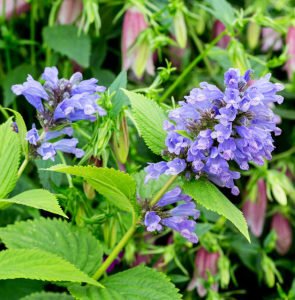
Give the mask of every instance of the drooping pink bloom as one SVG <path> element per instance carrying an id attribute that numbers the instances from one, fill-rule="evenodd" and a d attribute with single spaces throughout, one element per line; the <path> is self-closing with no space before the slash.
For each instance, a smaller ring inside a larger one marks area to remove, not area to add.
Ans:
<path id="1" fill-rule="evenodd" d="M 216 20 L 213 26 L 213 38 L 215 38 L 219 35 L 224 31 L 226 27 L 225 26 L 221 21 L 217 20 Z M 230 36 L 226 35 L 220 39 L 217 44 L 220 47 L 226 49 L 230 41 Z"/>
<path id="2" fill-rule="evenodd" d="M 280 213 L 275 213 L 272 218 L 271 227 L 276 233 L 277 234 L 276 247 L 277 252 L 282 255 L 286 254 L 289 250 L 292 244 L 292 229 L 288 219 L 285 217 Z"/>
<path id="3" fill-rule="evenodd" d="M 123 22 L 122 35 L 121 45 L 123 65 L 123 69 L 127 70 L 131 68 L 136 76 L 137 78 L 141 78 L 146 70 L 149 75 L 154 75 L 153 53 L 150 48 L 148 39 L 142 39 L 138 44 L 136 42 L 141 33 L 148 28 L 148 25 L 143 14 L 136 8 L 132 7 L 126 11 Z"/>
<path id="4" fill-rule="evenodd" d="M 63 0 L 63 1 L 60 7 L 57 18 L 59 24 L 71 24 L 75 22 L 78 17 L 81 13 L 83 8 L 83 4 L 81 0 Z"/>
<path id="5" fill-rule="evenodd" d="M 282 39 L 280 34 L 271 28 L 265 27 L 266 28 L 262 28 L 262 46 L 261 50 L 264 52 L 266 52 L 271 49 L 275 51 L 277 51 L 281 49 L 283 44 Z"/>
<path id="6" fill-rule="evenodd" d="M 217 252 L 208 252 L 205 248 L 201 247 L 198 251 L 195 258 L 195 268 L 194 275 L 190 283 L 189 284 L 187 289 L 190 291 L 196 288 L 198 293 L 200 297 L 204 297 L 207 293 L 207 291 L 204 286 L 202 281 L 207 280 L 208 278 L 208 273 L 209 273 L 213 276 L 217 275 L 218 269 L 218 265 L 219 253 Z M 211 285 L 211 289 L 215 290 L 216 292 L 218 289 L 218 285 L 219 284 L 215 283 Z"/>
<path id="7" fill-rule="evenodd" d="M 294 72 L 295 70 L 295 27 L 293 26 L 291 27 L 289 27 L 287 35 L 286 40 L 288 55 L 288 59 L 284 67 L 285 70 L 287 71 L 289 80 L 291 80 Z"/>
<path id="8" fill-rule="evenodd" d="M 267 205 L 266 185 L 263 179 L 259 179 L 257 183 L 258 187 L 257 192 L 257 197 L 255 202 L 248 200 L 244 203 L 243 208 L 243 212 L 249 227 L 252 233 L 257 237 L 258 237 L 262 234 L 264 222 L 265 220 L 265 216 Z"/>
<path id="9" fill-rule="evenodd" d="M 14 15 L 18 15 L 29 10 L 30 6 L 28 2 L 24 0 L 0 0 L 0 14 L 1 16 L 5 15 L 6 19 L 10 19 Z M 5 10 L 3 14 L 3 9 Z"/>

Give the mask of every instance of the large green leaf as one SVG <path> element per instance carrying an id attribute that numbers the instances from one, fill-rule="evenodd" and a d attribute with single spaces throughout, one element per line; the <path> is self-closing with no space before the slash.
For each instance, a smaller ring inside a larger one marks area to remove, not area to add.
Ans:
<path id="1" fill-rule="evenodd" d="M 70 287 L 70 291 L 73 296 L 80 300 L 92 300 L 96 299 L 107 300 L 121 300 L 125 299 L 132 300 L 179 300 L 182 298 L 175 287 L 164 274 L 143 266 L 140 266 L 118 273 L 103 280 L 102 283 L 106 289 L 87 287 L 82 287 L 74 286 Z"/>
<path id="2" fill-rule="evenodd" d="M 34 293 L 25 297 L 24 297 L 19 300 L 74 300 L 74 298 L 70 295 L 63 293 L 44 292 L 43 292 L 38 292 L 40 293 Z"/>
<path id="3" fill-rule="evenodd" d="M 55 195 L 51 194 L 49 191 L 41 189 L 36 189 L 32 190 L 26 191 L 11 198 L 7 199 L 0 199 L 0 208 L 11 205 L 12 204 L 18 204 L 28 206 L 35 208 L 40 209 L 56 214 L 60 215 L 67 218 L 67 217 L 64 213 L 60 207 L 56 198 Z"/>
<path id="4" fill-rule="evenodd" d="M 148 99 L 142 95 L 124 90 L 124 92 L 128 97 L 131 103 L 134 117 L 138 129 L 148 147 L 156 154 L 160 154 L 165 147 L 165 143 L 166 133 L 163 128 L 163 123 L 165 119 L 167 119 L 164 113 L 157 103 L 152 100 Z"/>
<path id="5" fill-rule="evenodd" d="M 45 27 L 43 30 L 43 38 L 46 44 L 52 49 L 62 54 L 67 56 L 75 61 L 80 65 L 84 67 L 89 67 L 91 48 L 91 42 L 89 37 L 83 33 L 78 34 L 78 28 L 74 26 L 70 25 L 55 25 L 57 26 Z"/>
<path id="6" fill-rule="evenodd" d="M 102 259 L 102 247 L 93 235 L 86 229 L 79 228 L 64 221 L 56 219 L 49 219 L 41 218 L 37 219 L 19 222 L 13 225 L 10 225 L 5 228 L 0 228 L 0 238 L 8 249 L 20 249 L 37 248 L 57 255 L 71 263 L 84 272 L 90 275 L 93 275 L 101 263 Z"/>
<path id="7" fill-rule="evenodd" d="M 0 199 L 5 197 L 12 191 L 16 184 L 18 177 L 17 175 L 20 158 L 20 141 L 17 133 L 12 130 L 11 124 L 12 123 L 10 118 L 8 121 L 0 126 L 0 142 L 1 140 L 0 147 Z"/>
<path id="8" fill-rule="evenodd" d="M 12 279 L 21 278 L 48 281 L 65 281 L 81 283 L 82 282 L 88 283 L 97 286 L 101 286 L 100 284 L 78 269 L 75 266 L 56 255 L 48 252 L 37 249 L 11 249 L 0 252 L 0 279 Z"/>
<path id="9" fill-rule="evenodd" d="M 112 169 L 106 168 L 100 168 L 89 166 L 74 166 L 74 167 L 63 165 L 57 165 L 52 167 L 48 170 L 64 173 L 72 175 L 76 175 L 82 177 L 110 202 L 117 207 L 121 209 L 129 212 L 132 210 L 137 212 L 138 208 L 135 197 L 136 185 L 134 179 L 129 175 L 120 171 Z"/>
<path id="10" fill-rule="evenodd" d="M 6 300 L 18 300 L 30 294 L 35 293 L 42 291 L 44 284 L 42 281 L 23 279 L 12 279 L 10 280 L 0 280 L 0 299 Z"/>
<path id="11" fill-rule="evenodd" d="M 232 203 L 220 192 L 216 186 L 206 179 L 201 178 L 198 180 L 189 182 L 185 182 L 183 187 L 185 193 L 192 197 L 196 202 L 207 209 L 215 212 L 223 216 L 233 223 L 241 233 L 245 236 L 248 241 L 250 241 L 247 224 L 243 215 L 241 211 Z"/>

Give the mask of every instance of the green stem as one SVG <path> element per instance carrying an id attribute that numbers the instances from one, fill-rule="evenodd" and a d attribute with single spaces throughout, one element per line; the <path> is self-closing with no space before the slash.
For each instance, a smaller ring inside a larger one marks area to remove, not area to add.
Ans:
<path id="1" fill-rule="evenodd" d="M 136 229 L 136 219 L 134 214 L 133 216 L 133 220 L 132 225 L 120 241 L 116 246 L 111 253 L 103 263 L 93 276 L 94 279 L 97 280 L 102 276 L 111 264 L 118 256 L 121 251 L 127 243 L 134 233 Z"/>
<path id="2" fill-rule="evenodd" d="M 273 162 L 289 156 L 295 153 L 295 146 L 286 151 L 281 153 L 274 156 L 273 155 L 272 162 Z"/>
<path id="3" fill-rule="evenodd" d="M 175 81 L 166 91 L 161 97 L 159 100 L 159 103 L 163 102 L 164 100 L 168 98 L 168 97 L 175 89 L 185 78 L 192 70 L 197 64 L 207 56 L 209 52 L 221 38 L 227 34 L 227 31 L 223 31 L 220 35 L 215 38 L 206 48 L 203 52 L 198 55 L 186 68 L 182 73 Z"/>
<path id="4" fill-rule="evenodd" d="M 73 188 L 74 185 L 73 184 L 71 175 L 67 174 L 66 175 L 68 182 L 70 188 Z M 59 150 L 58 152 L 58 156 L 60 157 L 61 161 L 65 166 L 66 164 L 66 163 L 65 159 L 63 155 Z"/>
<path id="5" fill-rule="evenodd" d="M 153 206 L 159 201 L 166 192 L 168 189 L 178 177 L 178 175 L 175 175 L 171 177 L 161 189 L 154 197 L 150 202 L 150 205 Z"/>
<path id="6" fill-rule="evenodd" d="M 31 41 L 35 41 L 35 21 L 36 5 L 34 1 L 32 1 L 32 5 L 30 19 L 30 39 Z M 35 49 L 35 45 L 33 42 L 30 47 L 31 53 L 31 63 L 34 67 L 36 64 L 36 58 Z"/>
<path id="7" fill-rule="evenodd" d="M 19 169 L 17 174 L 18 178 L 21 176 L 27 165 L 29 161 L 29 159 L 27 158 L 25 158 Z"/>
<path id="8" fill-rule="evenodd" d="M 0 105 L 0 110 L 3 115 L 7 121 L 9 118 L 9 114 L 6 112 L 5 107 L 4 109 L 2 105 Z"/>

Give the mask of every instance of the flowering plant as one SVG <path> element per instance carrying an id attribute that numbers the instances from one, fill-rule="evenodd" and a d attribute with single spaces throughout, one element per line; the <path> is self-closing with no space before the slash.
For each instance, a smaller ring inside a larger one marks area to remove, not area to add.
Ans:
<path id="1" fill-rule="evenodd" d="M 0 1 L 1 23 L 0 84 L 3 92 L 0 107 L 0 299 L 89 299 L 168 300 L 191 299 L 294 299 L 293 237 L 294 175 L 294 111 L 292 104 L 294 89 L 294 24 L 292 12 L 281 5 L 272 1 L 266 5 L 258 1 L 239 3 L 224 0 L 188 1 L 143 1 L 61 0 L 52 2 L 32 1 Z"/>

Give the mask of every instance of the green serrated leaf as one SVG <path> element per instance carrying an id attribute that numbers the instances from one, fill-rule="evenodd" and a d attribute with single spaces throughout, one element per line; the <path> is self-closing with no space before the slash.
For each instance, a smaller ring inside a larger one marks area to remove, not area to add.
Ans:
<path id="1" fill-rule="evenodd" d="M 163 122 L 167 119 L 164 113 L 157 103 L 152 100 L 148 99 L 142 95 L 131 92 L 124 90 L 124 92 L 127 96 L 131 102 L 133 114 L 138 128 L 144 140 L 147 145 L 153 152 L 157 154 L 161 154 L 162 150 L 166 148 L 165 143 L 166 133 L 163 127 Z"/>
<path id="2" fill-rule="evenodd" d="M 36 208 L 40 209 L 56 214 L 60 215 L 67 218 L 67 217 L 62 210 L 59 205 L 55 195 L 51 194 L 49 191 L 41 189 L 36 189 L 32 190 L 26 191 L 11 198 L 7 199 L 0 199 L 0 208 L 2 208 L 8 206 L 12 204 L 18 204 Z"/>
<path id="3" fill-rule="evenodd" d="M 0 229 L 0 238 L 7 248 L 12 249 L 22 249 L 37 248 L 57 255 L 71 263 L 84 272 L 92 276 L 98 268 L 102 260 L 102 247 L 96 239 L 86 228 L 82 229 L 68 223 L 59 219 L 52 219 L 38 218 L 38 219 L 19 222 Z"/>
<path id="4" fill-rule="evenodd" d="M 121 272 L 109 277 L 102 281 L 102 282 L 106 289 L 87 287 L 82 287 L 72 286 L 69 290 L 73 296 L 81 300 L 92 300 L 96 299 L 111 300 L 121 300 L 125 299 L 132 300 L 179 300 L 183 298 L 178 292 L 178 291 L 175 287 L 165 275 L 150 268 L 143 266 L 139 266 L 128 270 Z"/>
<path id="5" fill-rule="evenodd" d="M 20 146 L 20 141 L 17 133 L 12 130 L 11 123 L 12 125 L 11 119 L 0 126 L 0 142 L 1 140 L 0 148 L 0 198 L 3 198 L 9 194 L 14 188 L 16 184 L 18 177 L 17 175 L 20 158 L 21 147 Z"/>
<path id="6" fill-rule="evenodd" d="M 206 179 L 201 178 L 197 180 L 189 182 L 185 182 L 183 187 L 185 193 L 192 197 L 196 202 L 207 209 L 215 212 L 223 216 L 233 223 L 236 227 L 246 238 L 250 243 L 250 239 L 247 224 L 243 215 L 241 211 L 233 204 L 219 191 L 217 187 Z"/>
<path id="7" fill-rule="evenodd" d="M 47 169 L 51 171 L 59 172 L 82 177 L 91 185 L 111 203 L 120 209 L 128 212 L 133 211 L 137 213 L 138 211 L 138 205 L 135 198 L 136 185 L 134 179 L 130 175 L 114 169 L 104 168 L 99 168 L 91 166 L 75 166 L 57 165 Z"/>
<path id="8" fill-rule="evenodd" d="M 24 297 L 19 300 L 74 300 L 74 298 L 70 295 L 63 293 L 44 292 L 38 292 L 40 293 L 34 293 L 30 295 Z"/>
<path id="9" fill-rule="evenodd" d="M 14 279 L 19 278 L 40 280 L 47 281 L 65 281 L 81 283 L 82 282 L 88 283 L 97 286 L 102 286 L 100 284 L 75 267 L 75 266 L 56 255 L 48 252 L 37 249 L 11 249 L 0 252 L 0 280 L 5 279 Z"/>
<path id="10" fill-rule="evenodd" d="M 54 25 L 56 26 L 44 27 L 43 30 L 43 38 L 45 43 L 52 49 L 66 56 L 75 61 L 80 65 L 84 67 L 89 67 L 91 48 L 91 42 L 89 36 L 83 33 L 78 34 L 78 28 L 74 26 L 70 25 Z"/>

